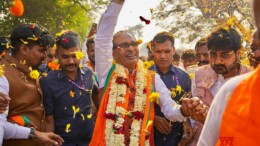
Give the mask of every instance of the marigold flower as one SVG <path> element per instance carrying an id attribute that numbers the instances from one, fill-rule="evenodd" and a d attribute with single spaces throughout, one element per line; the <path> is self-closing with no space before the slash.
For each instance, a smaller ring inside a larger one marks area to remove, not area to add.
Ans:
<path id="1" fill-rule="evenodd" d="M 32 70 L 30 73 L 30 77 L 33 79 L 38 79 L 40 75 L 39 71 L 37 70 Z"/>
<path id="2" fill-rule="evenodd" d="M 48 63 L 48 67 L 52 70 L 59 70 L 60 66 L 61 65 L 56 62 L 58 61 L 53 60 L 55 61 L 52 61 Z"/>
<path id="3" fill-rule="evenodd" d="M 143 43 L 143 41 L 140 37 L 137 41 L 137 45 L 138 43 L 139 45 Z"/>
<path id="4" fill-rule="evenodd" d="M 182 90 L 181 86 L 179 85 L 176 86 L 176 92 L 177 90 L 178 94 L 181 94 Z"/>
<path id="5" fill-rule="evenodd" d="M 80 59 L 84 58 L 84 54 L 81 52 L 77 51 L 76 53 L 75 51 L 76 59 Z"/>
<path id="6" fill-rule="evenodd" d="M 143 66 L 145 69 L 149 69 L 151 65 L 150 62 L 146 61 L 147 62 L 143 62 Z"/>
<path id="7" fill-rule="evenodd" d="M 156 102 L 158 105 L 159 103 L 160 94 L 157 92 L 153 92 L 149 97 L 149 98 L 151 101 L 152 102 Z"/>
<path id="8" fill-rule="evenodd" d="M 175 91 L 171 91 L 171 97 L 174 98 L 175 98 L 177 94 L 176 93 Z"/>
<path id="9" fill-rule="evenodd" d="M 194 78 L 194 73 L 190 73 L 189 76 L 191 80 Z"/>

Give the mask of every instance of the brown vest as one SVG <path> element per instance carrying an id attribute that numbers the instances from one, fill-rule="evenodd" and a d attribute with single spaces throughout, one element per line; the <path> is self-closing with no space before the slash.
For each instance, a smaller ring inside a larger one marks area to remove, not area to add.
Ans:
<path id="1" fill-rule="evenodd" d="M 22 64 L 14 58 L 8 55 L 5 59 L 0 62 L 0 64 L 4 64 L 5 66 L 4 68 L 5 74 L 4 74 L 7 79 L 9 83 L 9 89 L 10 87 L 9 95 L 11 99 L 10 106 L 9 104 L 9 109 L 8 118 L 19 115 L 24 115 L 37 126 L 36 130 L 41 131 L 46 131 L 45 115 L 43 106 L 42 101 L 42 94 L 41 89 L 39 85 L 39 81 L 35 81 L 35 80 L 30 78 L 29 74 L 30 72 L 28 66 Z M 40 146 L 40 144 L 35 141 L 31 140 L 4 140 L 3 146 Z"/>

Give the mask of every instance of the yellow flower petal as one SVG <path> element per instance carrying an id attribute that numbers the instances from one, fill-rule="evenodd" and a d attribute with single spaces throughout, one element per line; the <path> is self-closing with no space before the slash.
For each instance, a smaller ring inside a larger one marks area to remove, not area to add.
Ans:
<path id="1" fill-rule="evenodd" d="M 149 62 L 151 66 L 154 65 L 154 61 L 149 61 Z"/>
<path id="2" fill-rule="evenodd" d="M 70 94 L 70 96 L 73 97 L 75 96 L 75 91 L 74 93 L 71 89 Z"/>
<path id="3" fill-rule="evenodd" d="M 4 75 L 4 65 L 0 65 L 0 77 Z"/>
<path id="4" fill-rule="evenodd" d="M 143 41 L 140 37 L 137 41 L 137 45 L 138 43 L 139 45 L 143 43 Z"/>
<path id="5" fill-rule="evenodd" d="M 80 108 L 78 106 L 77 109 L 74 105 L 73 107 L 72 105 L 73 112 L 74 112 L 73 117 L 74 119 L 76 115 L 80 110 Z"/>
<path id="6" fill-rule="evenodd" d="M 43 77 L 47 77 L 48 75 L 48 73 L 46 72 L 44 72 L 42 73 Z"/>
<path id="7" fill-rule="evenodd" d="M 68 133 L 72 130 L 70 130 L 71 124 L 67 124 L 66 127 L 65 132 Z"/>
<path id="8" fill-rule="evenodd" d="M 151 120 L 149 120 L 146 127 L 146 130 L 152 125 L 153 121 Z"/>
<path id="9" fill-rule="evenodd" d="M 65 30 L 63 30 L 55 35 L 58 37 L 59 37 L 66 32 L 68 31 Z"/>
<path id="10" fill-rule="evenodd" d="M 87 117 L 89 119 L 93 118 L 92 117 L 92 114 L 88 114 Z"/>
<path id="11" fill-rule="evenodd" d="M 177 90 L 178 94 L 181 94 L 182 90 L 181 86 L 179 85 L 176 86 L 176 92 Z"/>
<path id="12" fill-rule="evenodd" d="M 23 40 L 24 39 L 20 39 L 20 41 L 24 44 L 28 44 L 28 42 Z"/>
<path id="13" fill-rule="evenodd" d="M 116 63 L 116 61 L 114 59 L 112 63 L 115 65 Z"/>
<path id="14" fill-rule="evenodd" d="M 191 80 L 194 78 L 194 73 L 190 73 L 189 76 Z"/>
<path id="15" fill-rule="evenodd" d="M 171 97 L 174 98 L 176 97 L 176 92 L 175 91 L 171 91 Z"/>
<path id="16" fill-rule="evenodd" d="M 84 115 L 82 113 L 81 115 L 83 122 L 85 119 Z"/>
<path id="17" fill-rule="evenodd" d="M 144 62 L 143 61 L 143 66 L 145 69 L 149 69 L 151 65 L 148 61 Z"/>

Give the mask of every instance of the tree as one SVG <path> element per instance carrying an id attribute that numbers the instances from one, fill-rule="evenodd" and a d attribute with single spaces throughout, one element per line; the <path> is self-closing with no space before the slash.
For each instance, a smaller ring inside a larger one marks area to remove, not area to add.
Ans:
<path id="1" fill-rule="evenodd" d="M 156 24 L 172 32 L 177 38 L 181 39 L 182 43 L 190 43 L 199 39 L 199 38 L 207 36 L 212 30 L 215 27 L 223 23 L 229 19 L 235 14 L 239 20 L 239 23 L 243 24 L 246 28 L 246 30 L 250 32 L 254 27 L 254 23 L 252 17 L 252 13 L 249 0 L 162 0 L 162 1 L 156 10 L 154 14 L 153 18 L 160 21 Z"/>
<path id="2" fill-rule="evenodd" d="M 0 13 L 1 11 L 0 20 L 0 29 L 1 35 L 9 35 L 14 27 L 21 23 L 36 23 L 40 24 L 45 27 L 51 32 L 55 34 L 59 32 L 64 29 L 70 29 L 76 31 L 80 35 L 82 40 L 84 39 L 91 25 L 97 14 L 96 12 L 104 7 L 108 3 L 101 0 L 92 0 L 88 2 L 85 0 L 45 0 L 41 1 L 37 0 L 23 0 L 25 10 L 23 16 L 19 17 L 15 17 L 11 15 L 9 11 L 9 7 L 12 2 L 11 0 L 1 0 Z"/>
<path id="3" fill-rule="evenodd" d="M 137 38 L 142 38 L 143 36 L 143 31 L 141 30 L 145 27 L 141 24 L 136 24 L 138 25 L 131 26 L 127 28 L 127 31 L 133 35 Z"/>

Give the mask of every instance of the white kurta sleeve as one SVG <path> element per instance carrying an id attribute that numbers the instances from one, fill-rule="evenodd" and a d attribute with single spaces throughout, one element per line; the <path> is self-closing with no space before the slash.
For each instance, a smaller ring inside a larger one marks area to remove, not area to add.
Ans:
<path id="1" fill-rule="evenodd" d="M 114 31 L 116 26 L 119 14 L 123 6 L 112 2 L 109 6 L 107 10 L 101 19 L 97 30 L 97 34 L 95 40 L 95 64 L 96 62 L 95 69 L 99 82 L 99 88 L 105 87 L 104 86 L 104 84 L 109 71 L 112 65 L 113 60 L 112 51 L 113 44 L 112 43 Z"/>
<path id="2" fill-rule="evenodd" d="M 183 121 L 186 119 L 182 114 L 180 110 L 181 105 L 177 104 L 174 100 L 172 100 L 170 91 L 169 90 L 163 82 L 158 74 L 156 74 L 155 77 L 155 87 L 156 91 L 160 94 L 159 103 L 162 112 L 165 116 L 168 119 L 175 122 L 176 121 L 182 122 Z"/>
<path id="3" fill-rule="evenodd" d="M 4 114 L 0 114 L 0 145 L 2 145 L 2 143 L 4 136 L 4 126 L 6 121 L 6 117 L 8 112 L 8 109 Z M 1 76 L 3 77 L 0 77 L 0 92 L 5 94 L 8 95 L 9 91 L 9 84 L 5 76 Z"/>
<path id="4" fill-rule="evenodd" d="M 26 127 L 20 126 L 19 125 L 7 122 L 5 122 L 4 127 L 4 139 L 28 139 L 28 137 L 30 133 L 30 128 Z"/>

